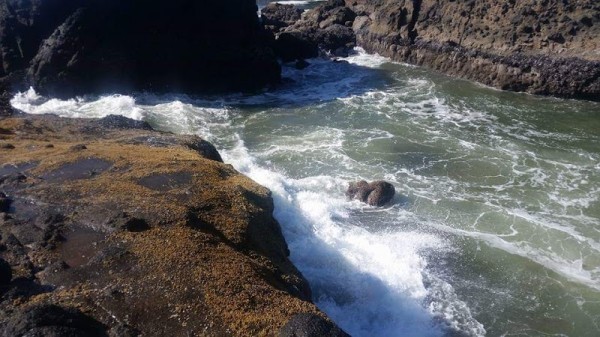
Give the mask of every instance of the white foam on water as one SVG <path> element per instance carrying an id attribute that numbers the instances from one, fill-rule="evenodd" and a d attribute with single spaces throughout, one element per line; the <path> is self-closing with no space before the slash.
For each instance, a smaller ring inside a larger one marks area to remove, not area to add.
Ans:
<path id="1" fill-rule="evenodd" d="M 140 120 L 144 118 L 144 110 L 136 105 L 135 101 L 132 97 L 123 95 L 111 95 L 89 100 L 84 98 L 78 98 L 66 100 L 52 99 L 45 98 L 37 94 L 32 87 L 28 91 L 21 93 L 17 93 L 11 101 L 12 106 L 27 113 L 34 114 L 55 114 L 62 117 L 79 118 L 101 118 L 111 114 L 118 114 L 133 119 Z"/>
<path id="2" fill-rule="evenodd" d="M 440 252 L 447 249 L 443 240 L 430 234 L 407 231 L 370 232 L 363 228 L 352 224 L 353 220 L 349 214 L 359 204 L 346 201 L 341 195 L 339 188 L 348 182 L 328 176 L 319 176 L 296 179 L 266 169 L 257 164 L 241 139 L 235 149 L 223 151 L 224 160 L 231 163 L 240 171 L 271 190 L 275 201 L 275 216 L 280 222 L 290 249 L 293 262 L 305 275 L 313 288 L 316 303 L 344 329 L 354 336 L 443 336 L 446 329 L 460 331 L 468 336 L 480 336 L 485 334 L 483 326 L 473 319 L 465 304 L 456 297 L 449 284 L 438 288 L 433 296 L 425 285 L 424 278 L 427 273 L 427 262 L 423 255 L 424 251 L 433 250 Z M 442 323 L 434 323 L 433 317 L 440 319 Z"/>
<path id="3" fill-rule="evenodd" d="M 381 56 L 377 54 L 368 54 L 363 48 L 359 47 L 354 47 L 354 54 L 342 59 L 352 64 L 370 68 L 379 68 L 383 65 L 387 63 L 391 63 L 391 60 L 389 58 Z"/>

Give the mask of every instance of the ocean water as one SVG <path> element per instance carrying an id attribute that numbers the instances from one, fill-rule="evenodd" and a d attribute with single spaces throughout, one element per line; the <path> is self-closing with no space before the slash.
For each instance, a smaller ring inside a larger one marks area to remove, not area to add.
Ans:
<path id="1" fill-rule="evenodd" d="M 144 93 L 58 100 L 38 95 L 34 89 L 16 95 L 11 104 L 29 113 L 53 113 L 69 117 L 101 117 L 112 113 L 147 121 L 159 130 L 199 135 L 214 143 L 227 163 L 273 191 L 275 212 L 291 250 L 291 258 L 312 285 L 315 303 L 352 336 L 600 336 L 600 104 L 503 92 L 395 62 L 357 50 L 357 54 L 337 62 L 313 59 L 305 70 L 284 66 L 285 83 L 280 89 L 249 95 L 198 97 L 177 94 L 159 95 Z M 344 198 L 347 183 L 361 179 L 370 180 L 384 179 L 393 183 L 398 193 L 391 204 L 378 209 Z"/>

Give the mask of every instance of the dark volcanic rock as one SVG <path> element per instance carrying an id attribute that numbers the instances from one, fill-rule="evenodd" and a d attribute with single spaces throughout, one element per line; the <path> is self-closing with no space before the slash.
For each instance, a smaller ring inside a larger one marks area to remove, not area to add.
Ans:
<path id="1" fill-rule="evenodd" d="M 260 26 L 253 0 L 210 0 L 201 2 L 190 0 L 157 1 L 127 0 L 77 0 L 71 1 L 53 0 L 15 1 L 0 4 L 0 48 L 3 52 L 4 76 L 26 70 L 27 81 L 41 92 L 57 96 L 69 96 L 82 93 L 132 90 L 202 91 L 213 92 L 236 90 L 252 90 L 279 82 L 280 68 L 269 46 L 271 41 Z"/>
<path id="2" fill-rule="evenodd" d="M 3 329 L 2 336 L 7 337 L 23 336 L 42 337 L 102 337 L 107 336 L 104 326 L 97 321 L 85 315 L 78 310 L 73 308 L 64 308 L 53 305 L 35 305 L 24 310 L 15 313 L 11 316 Z"/>
<path id="3" fill-rule="evenodd" d="M 12 201 L 3 192 L 0 192 L 0 213 L 7 212 L 8 212 L 10 205 Z"/>
<path id="4" fill-rule="evenodd" d="M 302 18 L 286 28 L 276 35 L 275 47 L 276 53 L 283 61 L 291 61 L 295 60 L 315 57 L 322 53 L 338 55 L 338 56 L 347 55 L 348 51 L 354 47 L 356 42 L 355 35 L 351 28 L 352 23 L 356 15 L 353 11 L 344 6 L 344 0 L 331 0 L 326 3 L 319 6 L 307 12 Z"/>
<path id="5" fill-rule="evenodd" d="M 98 120 L 97 123 L 100 128 L 111 129 L 133 129 L 152 130 L 152 127 L 148 123 L 144 121 L 140 121 L 132 119 L 119 115 L 109 115 Z"/>
<path id="6" fill-rule="evenodd" d="M 331 322 L 316 314 L 302 313 L 293 316 L 281 329 L 279 333 L 279 337 L 349 337 L 351 336 Z"/>
<path id="7" fill-rule="evenodd" d="M 0 77 L 4 76 L 27 67 L 32 58 L 36 55 L 42 41 L 51 35 L 54 30 L 78 7 L 83 4 L 86 0 L 30 0 L 26 1 L 18 0 L 5 0 L 0 3 Z"/>
<path id="8" fill-rule="evenodd" d="M 353 23 L 357 43 L 367 51 L 389 57 L 395 60 L 423 66 L 454 76 L 470 79 L 501 89 L 564 97 L 600 100 L 600 56 L 597 52 L 598 40 L 600 33 L 600 1 L 590 0 L 573 2 L 554 0 L 540 2 L 532 0 L 511 2 L 432 0 L 347 0 L 346 5 L 359 15 Z"/>
<path id="9" fill-rule="evenodd" d="M 293 24 L 300 19 L 303 12 L 303 10 L 296 7 L 292 5 L 287 5 L 276 3 L 270 3 L 261 10 L 261 17 L 263 25 L 273 27 L 273 30 L 276 32 L 283 28 L 287 27 Z"/>
<path id="10" fill-rule="evenodd" d="M 395 189 L 393 185 L 384 181 L 376 181 L 369 183 L 365 181 L 351 182 L 346 192 L 346 194 L 349 198 L 356 199 L 366 203 L 372 206 L 382 206 L 391 201 L 395 193 Z"/>
<path id="11" fill-rule="evenodd" d="M 4 260 L 0 258 L 0 287 L 4 286 L 9 284 L 12 279 L 12 271 L 10 265 Z"/>
<path id="12" fill-rule="evenodd" d="M 10 92 L 10 87 L 7 80 L 0 80 L 0 117 L 4 116 L 8 116 L 13 114 L 13 109 L 10 104 L 10 100 L 12 96 Z"/>

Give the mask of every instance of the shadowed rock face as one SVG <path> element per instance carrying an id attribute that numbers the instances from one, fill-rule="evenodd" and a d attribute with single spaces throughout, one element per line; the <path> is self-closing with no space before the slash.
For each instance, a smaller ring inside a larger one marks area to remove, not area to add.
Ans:
<path id="1" fill-rule="evenodd" d="M 351 27 L 356 14 L 348 8 L 344 7 L 344 0 L 332 0 L 320 5 L 304 14 L 301 19 L 280 20 L 276 31 L 275 52 L 284 62 L 316 57 L 320 54 L 332 54 L 338 56 L 347 56 L 348 52 L 355 46 L 355 37 Z M 271 23 L 270 17 L 281 17 L 283 14 L 273 15 L 268 9 L 265 24 Z M 288 8 L 286 12 L 292 10 Z M 276 13 L 283 10 L 279 9 Z"/>
<path id="2" fill-rule="evenodd" d="M 3 75 L 11 74 L 19 80 L 19 72 L 25 72 L 28 84 L 35 86 L 36 90 L 56 96 L 69 96 L 82 93 L 131 90 L 155 90 L 215 92 L 235 90 L 251 90 L 279 82 L 280 68 L 269 46 L 270 41 L 259 25 L 256 5 L 253 0 L 208 0 L 204 1 L 182 0 L 165 1 L 121 0 L 37 0 L 27 1 L 9 0 L 0 5 L 0 47 Z"/>
<path id="3" fill-rule="evenodd" d="M 0 141 L 12 144 L 12 148 L 0 148 L 0 189 L 11 201 L 9 211 L 0 215 L 0 335 L 12 336 L 28 332 L 33 335 L 104 336 L 184 336 L 202 333 L 212 336 L 249 336 L 274 335 L 297 314 L 310 313 L 329 327 L 336 327 L 310 302 L 311 294 L 308 284 L 288 259 L 289 252 L 278 223 L 272 216 L 273 202 L 270 192 L 221 162 L 217 150 L 203 152 L 209 145 L 197 137 L 175 135 L 153 131 L 146 125 L 111 116 L 101 120 L 65 119 L 53 116 L 21 116 L 0 119 Z M 293 331 L 312 331 L 311 325 L 304 325 Z"/>

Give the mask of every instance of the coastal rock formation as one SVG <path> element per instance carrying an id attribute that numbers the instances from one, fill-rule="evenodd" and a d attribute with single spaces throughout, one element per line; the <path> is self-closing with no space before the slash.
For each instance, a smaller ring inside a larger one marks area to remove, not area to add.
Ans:
<path id="1" fill-rule="evenodd" d="M 300 20 L 303 10 L 293 5 L 280 4 L 275 2 L 273 2 L 261 9 L 261 16 L 262 24 L 269 30 L 275 33 L 282 29 L 291 25 Z"/>
<path id="2" fill-rule="evenodd" d="M 358 15 L 353 25 L 358 45 L 372 53 L 378 53 L 396 60 L 424 66 L 451 75 L 465 78 L 502 89 L 556 96 L 600 100 L 600 2 L 593 0 L 586 0 L 574 2 L 557 0 L 539 1 L 534 0 L 499 2 L 480 0 L 476 1 L 390 0 L 345 0 L 346 5 Z"/>
<path id="3" fill-rule="evenodd" d="M 284 28 L 280 28 L 280 32 L 276 34 L 275 49 L 277 55 L 284 61 L 291 61 L 301 59 L 316 57 L 321 53 L 341 56 L 345 56 L 355 45 L 355 37 L 351 27 L 356 15 L 353 11 L 345 7 L 343 0 L 331 0 L 326 3 L 306 12 L 301 19 Z"/>
<path id="4" fill-rule="evenodd" d="M 233 336 L 277 335 L 282 327 L 299 314 L 316 315 L 322 324 L 332 324 L 310 301 L 311 295 L 309 285 L 288 258 L 289 252 L 278 223 L 273 217 L 273 201 L 268 190 L 223 163 L 212 145 L 195 136 L 181 136 L 153 131 L 147 124 L 113 116 L 99 120 L 65 119 L 54 116 L 18 116 L 0 119 L 0 140 L 13 146 L 0 149 L 0 188 L 12 201 L 9 212 L 0 216 L 0 336 L 68 332 L 72 335 L 133 336 L 186 336 L 190 335 Z"/>
<path id="5" fill-rule="evenodd" d="M 391 201 L 395 193 L 395 189 L 393 185 L 384 181 L 376 181 L 369 183 L 363 180 L 350 183 L 346 193 L 347 197 L 359 200 L 373 206 L 382 206 Z"/>
<path id="6" fill-rule="evenodd" d="M 18 82 L 25 76 L 28 84 L 33 85 L 38 92 L 58 96 L 69 96 L 88 93 L 133 90 L 215 92 L 235 90 L 251 90 L 277 83 L 280 78 L 280 68 L 270 47 L 271 41 L 259 24 L 256 3 L 252 0 L 212 0 L 199 2 L 190 0 L 156 1 L 126 0 L 77 0 L 73 1 L 45 0 L 20 1 L 9 0 L 0 4 L 0 50 L 2 57 L 2 74 Z"/>

